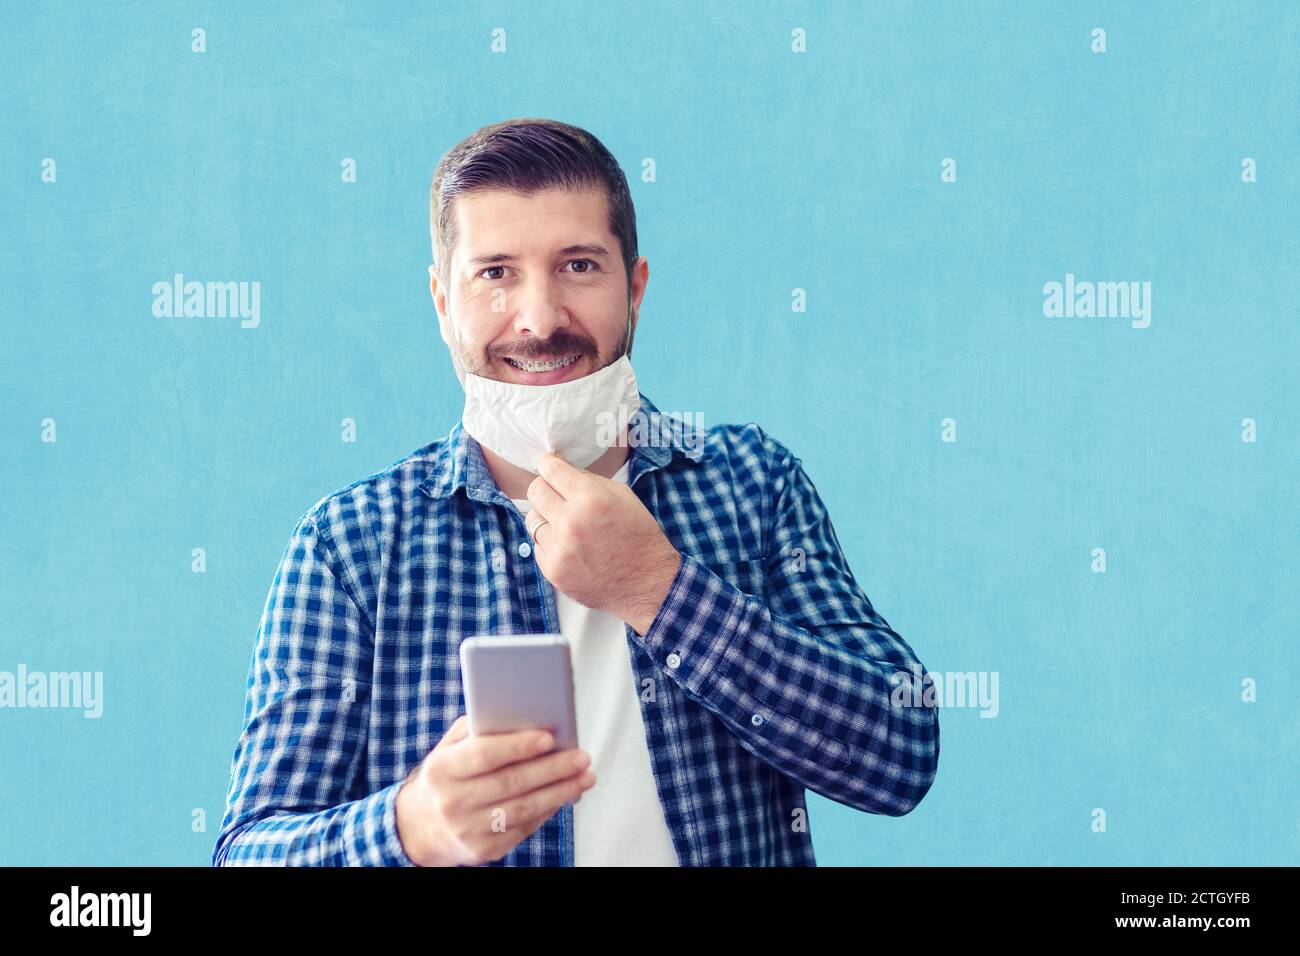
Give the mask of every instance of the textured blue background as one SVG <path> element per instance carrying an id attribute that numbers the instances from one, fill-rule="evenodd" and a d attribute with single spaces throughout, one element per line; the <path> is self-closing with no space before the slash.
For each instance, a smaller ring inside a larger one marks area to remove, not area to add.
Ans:
<path id="1" fill-rule="evenodd" d="M 297 517 L 321 497 L 447 432 L 463 401 L 427 293 L 429 178 L 442 153 L 478 126 L 515 116 L 552 116 L 590 129 L 620 158 L 631 185 L 651 277 L 633 357 L 642 388 L 664 411 L 702 411 L 706 423 L 757 421 L 805 460 L 864 590 L 932 671 L 998 671 L 1000 715 L 943 710 L 940 774 L 928 798 L 906 818 L 873 817 L 810 795 L 813 837 L 822 864 L 1295 864 L 1300 857 L 1297 678 L 1300 547 L 1297 414 L 1298 6 L 1186 2 L 1145 4 L 564 4 L 316 5 L 27 5 L 8 16 L 0 43 L 5 135 L 0 140 L 0 271 L 6 308 L 0 366 L 1 669 L 104 671 L 104 716 L 94 721 L 68 710 L 0 710 L 0 864 L 206 864 L 221 819 L 252 644 L 271 576 Z M 261 323 L 153 317 L 151 285 L 178 272 L 194 279 L 262 282 Z M 1078 279 L 1152 282 L 1152 321 L 1044 318 L 1042 285 Z M 940 182 L 942 158 L 957 158 L 958 182 Z M 1240 702 L 1242 678 L 1258 681 L 1258 703 Z M 1090 571 L 1092 548 L 1107 549 L 1108 573 Z M 790 52 L 792 28 L 807 29 L 808 52 Z M 791 313 L 791 289 L 807 289 L 808 312 Z M 1241 182 L 1241 159 L 1257 159 L 1258 183 Z M 494 27 L 507 29 L 507 54 L 489 51 Z M 356 158 L 358 182 L 340 182 L 342 158 Z M 940 420 L 956 419 L 958 442 L 940 442 Z M 43 418 L 57 419 L 57 444 L 40 442 Z M 340 442 L 342 418 L 357 420 L 357 443 Z M 207 30 L 207 53 L 190 52 L 194 26 Z M 1258 421 L 1258 442 L 1241 442 L 1242 418 Z M 57 159 L 57 183 L 40 181 L 43 158 Z M 1092 808 L 1106 809 L 1107 833 L 1091 832 Z M 206 549 L 207 573 L 190 572 L 194 547 Z M 1090 50 L 1096 26 L 1107 29 L 1107 53 Z M 640 181 L 645 156 L 657 162 L 657 182 Z"/>

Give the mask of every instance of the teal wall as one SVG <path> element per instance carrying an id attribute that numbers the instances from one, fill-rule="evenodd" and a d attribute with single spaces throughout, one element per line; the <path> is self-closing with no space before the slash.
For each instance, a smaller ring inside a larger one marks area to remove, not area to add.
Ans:
<path id="1" fill-rule="evenodd" d="M 0 42 L 5 134 L 0 140 L 0 279 L 6 304 L 0 360 L 0 670 L 102 672 L 102 715 L 67 709 L 0 709 L 0 864 L 207 864 L 222 816 L 252 643 L 271 577 L 297 517 L 324 495 L 446 433 L 463 401 L 427 294 L 429 178 L 443 152 L 479 126 L 515 116 L 552 116 L 592 130 L 623 163 L 651 272 L 634 353 L 640 388 L 664 410 L 703 413 L 705 424 L 756 421 L 804 459 L 864 590 L 932 672 L 998 676 L 996 717 L 972 706 L 943 709 L 940 775 L 926 800 L 905 818 L 872 817 L 812 795 L 811 825 L 822 864 L 1295 864 L 1298 854 L 1297 583 L 1300 579 L 1298 254 L 1297 5 L 1188 2 L 1032 3 L 414 4 L 31 4 L 8 16 Z M 155 317 L 152 286 L 174 277 L 260 283 L 259 320 Z M 1045 316 L 1045 283 L 1150 282 L 1149 320 Z M 192 52 L 192 28 L 206 30 L 206 53 Z M 356 442 L 341 441 L 342 419 L 356 421 Z M 342 182 L 343 159 L 356 160 L 356 183 Z M 505 29 L 506 52 L 492 53 L 493 29 Z"/>

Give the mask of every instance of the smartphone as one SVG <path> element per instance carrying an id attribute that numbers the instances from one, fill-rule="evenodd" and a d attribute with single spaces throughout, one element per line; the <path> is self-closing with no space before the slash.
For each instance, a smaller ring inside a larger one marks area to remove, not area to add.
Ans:
<path id="1" fill-rule="evenodd" d="M 545 729 L 555 734 L 555 750 L 576 748 L 578 744 L 573 676 L 569 642 L 563 636 L 556 634 L 468 637 L 460 645 L 462 679 L 471 734 L 510 732 L 531 729 Z"/>

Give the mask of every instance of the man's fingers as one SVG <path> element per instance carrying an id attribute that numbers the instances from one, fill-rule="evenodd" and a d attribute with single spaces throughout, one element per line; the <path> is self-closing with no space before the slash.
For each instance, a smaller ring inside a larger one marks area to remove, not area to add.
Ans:
<path id="1" fill-rule="evenodd" d="M 540 475 L 565 499 L 569 499 L 580 493 L 585 484 L 595 478 L 591 474 L 570 464 L 555 452 L 548 452 L 541 457 L 538 466 Z"/>
<path id="2" fill-rule="evenodd" d="M 566 502 L 560 493 L 545 478 L 538 476 L 528 487 L 526 497 L 533 505 L 533 510 L 548 520 L 555 520 L 556 516 L 560 515 Z"/>
<path id="3" fill-rule="evenodd" d="M 555 744 L 554 735 L 548 730 L 525 730 L 516 732 L 483 734 L 472 737 L 473 746 L 463 753 L 458 753 L 448 766 L 452 775 L 462 779 L 467 779 L 495 771 L 507 765 L 539 756 L 554 749 Z M 546 736 L 545 747 L 538 746 L 538 737 Z"/>
<path id="4" fill-rule="evenodd" d="M 538 537 L 539 529 L 544 525 L 550 526 L 550 521 L 546 519 L 537 511 L 532 511 L 525 517 L 525 527 L 531 539 L 539 546 L 543 544 Z"/>
<path id="5" fill-rule="evenodd" d="M 554 750 L 541 756 L 507 765 L 493 772 L 482 775 L 464 784 L 465 804 L 473 806 L 490 806 L 553 783 L 580 775 L 590 767 L 590 754 L 576 749 Z"/>

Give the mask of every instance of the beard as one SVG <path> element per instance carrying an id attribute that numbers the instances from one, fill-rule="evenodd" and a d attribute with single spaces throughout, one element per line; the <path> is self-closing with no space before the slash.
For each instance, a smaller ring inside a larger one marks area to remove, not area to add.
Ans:
<path id="1" fill-rule="evenodd" d="M 454 335 L 450 353 L 456 375 L 463 389 L 467 372 L 480 377 L 501 380 L 494 372 L 496 359 L 506 354 L 517 355 L 523 358 L 540 360 L 577 353 L 581 355 L 595 355 L 597 359 L 595 371 L 605 368 L 625 354 L 630 355 L 635 330 L 630 298 L 628 312 L 628 323 L 619 344 L 607 358 L 601 358 L 595 345 L 588 338 L 576 336 L 562 329 L 545 341 L 530 340 L 531 345 L 514 348 L 498 349 L 495 357 L 484 350 L 478 354 L 466 347 L 459 335 Z M 451 322 L 453 329 L 457 328 L 457 323 Z"/>

